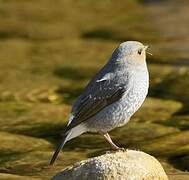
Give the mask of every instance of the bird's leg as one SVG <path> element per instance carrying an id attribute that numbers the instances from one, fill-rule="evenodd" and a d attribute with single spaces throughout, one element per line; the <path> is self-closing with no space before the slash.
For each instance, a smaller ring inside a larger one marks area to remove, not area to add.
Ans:
<path id="1" fill-rule="evenodd" d="M 108 133 L 103 134 L 105 133 L 99 133 L 102 134 L 104 136 L 107 141 L 111 146 L 112 149 L 115 150 L 119 150 L 120 148 L 116 145 L 114 144 L 111 138 Z"/>

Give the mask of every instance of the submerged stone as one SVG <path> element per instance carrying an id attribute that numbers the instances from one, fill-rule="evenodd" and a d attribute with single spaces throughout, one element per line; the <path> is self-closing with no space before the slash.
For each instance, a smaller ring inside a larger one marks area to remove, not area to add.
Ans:
<path id="1" fill-rule="evenodd" d="M 180 109 L 181 109 L 183 105 L 178 101 L 170 100 L 166 100 L 155 98 L 148 97 L 145 101 L 141 108 L 139 110 L 135 115 L 136 116 L 132 117 L 139 121 L 148 121 L 153 122 L 160 121 L 164 121 L 169 118 L 176 112 Z"/>
<path id="2" fill-rule="evenodd" d="M 183 131 L 181 132 L 175 133 L 168 135 L 163 136 L 153 140 L 141 143 L 139 146 L 139 148 L 146 152 L 147 152 L 156 156 L 163 157 L 167 157 L 180 156 L 188 153 L 189 151 L 189 131 Z"/>

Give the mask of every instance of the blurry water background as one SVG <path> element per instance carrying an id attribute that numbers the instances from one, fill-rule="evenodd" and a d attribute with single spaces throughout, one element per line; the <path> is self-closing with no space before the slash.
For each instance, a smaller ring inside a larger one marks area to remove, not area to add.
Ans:
<path id="1" fill-rule="evenodd" d="M 60 155 L 54 167 L 48 168 L 48 164 L 54 149 L 60 139 L 70 111 L 71 105 L 98 69 L 106 62 L 114 48 L 120 43 L 127 40 L 137 40 L 150 45 L 153 56 L 148 56 L 148 64 L 150 72 L 150 86 L 149 95 L 143 106 L 130 121 L 128 125 L 111 132 L 112 137 L 117 144 L 126 148 L 137 149 L 147 152 L 159 159 L 169 176 L 171 180 L 189 179 L 189 122 L 189 16 L 189 1 L 185 0 L 123 0 L 117 1 L 105 0 L 101 1 L 89 0 L 78 1 L 66 0 L 0 0 L 0 143 L 0 179 L 48 179 L 61 169 L 75 162 L 104 153 L 109 147 L 101 136 L 88 134 L 83 135 L 66 144 L 64 150 Z"/>

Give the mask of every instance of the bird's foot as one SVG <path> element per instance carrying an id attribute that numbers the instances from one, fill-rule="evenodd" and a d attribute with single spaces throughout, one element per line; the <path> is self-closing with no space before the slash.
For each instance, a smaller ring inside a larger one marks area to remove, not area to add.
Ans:
<path id="1" fill-rule="evenodd" d="M 124 148 L 119 148 L 115 151 L 126 152 L 128 150 Z"/>
<path id="2" fill-rule="evenodd" d="M 111 154 L 117 152 L 113 150 L 109 150 L 105 152 L 107 153 L 105 154 Z"/>
<path id="3" fill-rule="evenodd" d="M 128 150 L 124 148 L 116 147 L 118 148 L 112 148 L 111 150 L 107 151 L 106 150 L 106 154 L 114 153 L 119 152 L 126 152 Z"/>

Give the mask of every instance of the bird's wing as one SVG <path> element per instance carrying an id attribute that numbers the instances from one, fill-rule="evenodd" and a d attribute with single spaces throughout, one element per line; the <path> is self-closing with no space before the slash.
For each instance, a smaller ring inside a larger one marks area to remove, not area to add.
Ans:
<path id="1" fill-rule="evenodd" d="M 128 89 L 125 83 L 116 83 L 114 79 L 110 77 L 113 75 L 111 74 L 105 74 L 104 76 L 98 79 L 94 79 L 90 82 L 88 86 L 81 95 L 76 102 L 73 107 L 72 112 L 72 118 L 67 127 L 66 130 L 67 131 L 90 118 L 109 105 L 119 100 Z M 92 88 L 87 88 L 90 86 Z"/>

